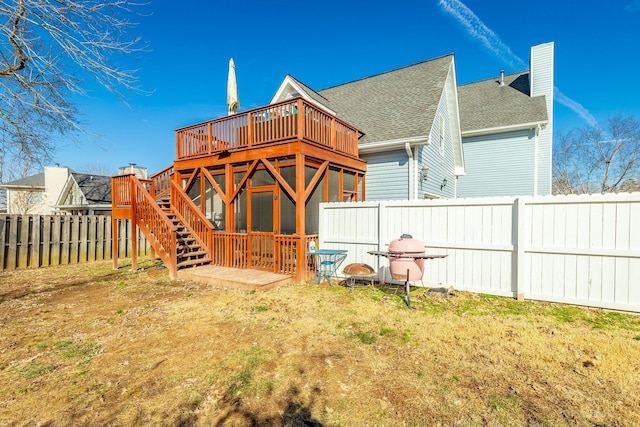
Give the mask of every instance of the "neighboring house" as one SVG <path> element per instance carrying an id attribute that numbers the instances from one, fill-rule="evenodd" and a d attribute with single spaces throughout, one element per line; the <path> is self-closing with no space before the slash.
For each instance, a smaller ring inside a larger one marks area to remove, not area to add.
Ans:
<path id="1" fill-rule="evenodd" d="M 44 215 L 59 214 L 111 215 L 111 176 L 78 173 L 68 168 L 57 166 L 45 167 L 44 172 L 0 185 L 7 193 L 7 214 L 40 214 Z M 119 168 L 120 174 L 134 174 L 142 179 L 147 179 L 147 169 L 132 163 L 125 167 Z"/>
<path id="2" fill-rule="evenodd" d="M 118 175 L 124 175 L 131 174 L 135 175 L 139 179 L 147 179 L 148 175 L 147 168 L 139 166 L 134 163 L 129 163 L 129 165 L 123 167 L 119 167 L 118 171 Z"/>
<path id="3" fill-rule="evenodd" d="M 0 184 L 0 188 L 6 189 L 7 213 L 12 214 L 52 214 L 56 212 L 55 206 L 61 192 L 71 172 L 67 167 L 56 166 L 50 167 L 44 167 L 45 172 L 2 184 Z"/>
<path id="4" fill-rule="evenodd" d="M 273 103 L 299 96 L 327 110 L 364 133 L 359 142 L 359 156 L 367 161 L 366 200 L 412 199 L 535 194 L 549 194 L 551 179 L 551 150 L 553 83 L 553 42 L 531 48 L 531 70 L 504 77 L 504 86 L 501 79 L 493 79 L 458 87 L 453 54 L 448 55 L 326 89 L 315 91 L 288 74 L 272 99 Z"/>
<path id="5" fill-rule="evenodd" d="M 112 207 L 111 202 L 111 177 L 98 175 L 84 174 L 72 172 L 69 176 L 61 192 L 55 207 L 58 211 L 70 214 L 99 215 L 110 215 Z"/>

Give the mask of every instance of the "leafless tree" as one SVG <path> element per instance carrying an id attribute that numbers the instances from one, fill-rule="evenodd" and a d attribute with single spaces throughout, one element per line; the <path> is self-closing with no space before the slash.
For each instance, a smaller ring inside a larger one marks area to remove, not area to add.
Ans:
<path id="1" fill-rule="evenodd" d="M 127 34 L 136 25 L 129 20 L 138 5 L 130 0 L 3 0 L 0 5 L 0 156 L 4 158 L 27 159 L 41 165 L 49 161 L 57 138 L 61 136 L 71 137 L 84 129 L 76 106 L 70 100 L 73 94 L 86 94 L 86 79 L 93 79 L 119 97 L 126 91 L 139 89 L 135 70 L 129 70 L 116 64 L 124 63 L 124 58 L 145 49 L 139 37 L 132 37 Z"/>
<path id="2" fill-rule="evenodd" d="M 553 194 L 560 194 L 603 193 L 625 191 L 634 191 L 640 189 L 640 122 L 632 116 L 623 116 L 617 115 L 609 119 L 607 128 L 592 128 L 576 129 L 561 137 L 558 144 L 554 147 L 553 164 Z"/>
<path id="3" fill-rule="evenodd" d="M 28 191 L 12 191 L 11 196 L 11 214 L 27 214 L 32 213 L 31 210 L 41 203 L 43 195 L 42 192 Z"/>
<path id="4" fill-rule="evenodd" d="M 4 183 L 24 178 L 34 173 L 35 169 L 33 163 L 28 159 L 22 159 L 22 161 L 5 162 L 3 157 L 0 154 L 0 183 Z M 14 191 L 12 195 L 12 207 L 15 213 L 26 213 L 40 201 L 41 197 L 35 193 L 29 192 L 22 192 Z M 0 188 L 0 207 L 7 208 L 7 195 L 6 190 Z"/>
<path id="5" fill-rule="evenodd" d="M 86 174 L 90 174 L 106 176 L 111 176 L 116 175 L 116 172 L 112 171 L 108 165 L 103 163 L 88 162 L 79 167 L 78 173 L 79 172 Z"/>

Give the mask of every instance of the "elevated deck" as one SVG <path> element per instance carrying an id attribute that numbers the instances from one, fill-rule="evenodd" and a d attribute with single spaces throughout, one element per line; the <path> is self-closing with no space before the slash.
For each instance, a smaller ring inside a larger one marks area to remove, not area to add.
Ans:
<path id="1" fill-rule="evenodd" d="M 299 97 L 240 113 L 176 129 L 176 157 L 172 165 L 144 180 L 131 175 L 112 177 L 112 220 L 131 219 L 133 234 L 139 227 L 150 242 L 154 252 L 168 268 L 172 277 L 178 277 L 177 270 L 190 277 L 221 284 L 244 274 L 232 273 L 226 276 L 221 267 L 273 273 L 272 280 L 260 273 L 258 282 L 251 284 L 250 275 L 243 279 L 248 285 L 237 284 L 243 288 L 266 289 L 281 280 L 276 276 L 293 277 L 297 281 L 303 281 L 313 274 L 313 263 L 306 253 L 310 243 L 318 238 L 317 213 L 321 202 L 356 201 L 364 200 L 366 164 L 358 155 L 358 139 L 361 132 L 318 106 Z M 192 265 L 207 263 L 216 267 L 181 270 Z"/>
<path id="2" fill-rule="evenodd" d="M 241 113 L 184 127 L 176 130 L 176 161 L 205 157 L 242 150 L 250 150 L 269 146 L 286 144 L 296 141 L 312 144 L 322 148 L 327 151 L 353 158 L 358 158 L 358 139 L 362 132 L 301 98 L 289 100 L 254 109 Z"/>

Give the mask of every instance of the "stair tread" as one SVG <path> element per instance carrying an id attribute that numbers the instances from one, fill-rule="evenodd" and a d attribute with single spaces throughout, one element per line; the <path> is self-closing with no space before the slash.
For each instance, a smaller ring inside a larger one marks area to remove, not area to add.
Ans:
<path id="1" fill-rule="evenodd" d="M 189 229 L 178 217 L 171 209 L 170 197 L 165 195 L 159 199 L 156 199 L 156 203 L 169 220 L 170 224 L 176 229 L 176 266 L 178 269 L 200 265 L 210 264 L 212 261 L 207 251 L 193 235 Z M 147 223 L 146 227 L 158 247 L 157 251 L 168 255 L 167 249 L 161 247 L 155 235 L 154 231 Z"/>
<path id="2" fill-rule="evenodd" d="M 198 258 L 200 259 L 195 259 L 185 260 L 177 263 L 178 268 L 191 266 L 198 265 L 210 264 L 211 260 L 208 258 Z"/>

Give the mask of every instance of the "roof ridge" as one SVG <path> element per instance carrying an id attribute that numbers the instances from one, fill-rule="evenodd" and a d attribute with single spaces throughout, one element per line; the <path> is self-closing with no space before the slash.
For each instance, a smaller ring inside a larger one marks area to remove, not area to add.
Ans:
<path id="1" fill-rule="evenodd" d="M 500 75 L 495 76 L 487 78 L 462 84 L 457 85 L 458 87 L 467 86 L 473 84 L 485 82 L 490 81 L 497 79 L 500 79 Z M 530 70 L 523 70 L 525 71 L 516 72 L 508 74 L 505 74 L 504 77 L 518 76 L 526 74 L 530 74 Z"/>
<path id="2" fill-rule="evenodd" d="M 302 81 L 291 74 L 287 73 L 285 76 L 285 79 L 287 76 L 292 79 L 297 83 L 301 85 L 304 90 L 307 90 L 315 94 L 328 102 L 329 102 L 329 100 L 308 85 L 303 82 Z"/>
<path id="3" fill-rule="evenodd" d="M 420 65 L 431 62 L 437 61 L 447 57 L 454 57 L 454 52 L 445 54 L 438 57 L 425 60 L 416 63 L 403 66 L 382 72 L 350 81 L 336 85 L 321 89 L 320 91 L 324 91 L 346 85 L 376 77 L 398 71 Z"/>

